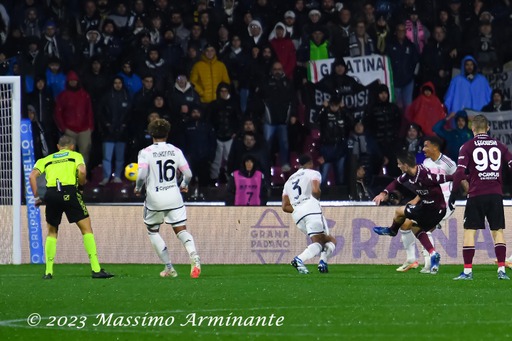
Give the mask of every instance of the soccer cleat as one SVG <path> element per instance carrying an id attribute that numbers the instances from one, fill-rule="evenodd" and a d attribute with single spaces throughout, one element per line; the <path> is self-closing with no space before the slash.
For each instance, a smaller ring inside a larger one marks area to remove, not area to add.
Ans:
<path id="1" fill-rule="evenodd" d="M 389 227 L 374 227 L 373 230 L 376 233 L 380 235 L 387 235 L 392 237 L 397 235 L 397 232 L 392 231 Z"/>
<path id="2" fill-rule="evenodd" d="M 295 257 L 291 262 L 290 264 L 297 269 L 297 271 L 301 274 L 309 274 L 309 272 L 305 265 L 303 263 L 301 259 L 297 257 Z"/>
<path id="3" fill-rule="evenodd" d="M 98 272 L 96 272 L 92 271 L 92 278 L 95 279 L 105 279 L 114 277 L 114 275 L 105 271 L 106 270 L 102 269 Z"/>
<path id="4" fill-rule="evenodd" d="M 48 280 L 49 279 L 53 279 L 53 278 L 52 274 L 48 273 L 48 274 L 43 275 L 42 279 Z"/>
<path id="5" fill-rule="evenodd" d="M 195 256 L 192 258 L 191 265 L 191 270 L 190 274 L 191 278 L 198 278 L 200 275 L 201 271 L 201 267 L 200 260 L 199 256 Z"/>
<path id="6" fill-rule="evenodd" d="M 412 263 L 406 262 L 402 265 L 396 269 L 396 271 L 401 272 L 405 272 L 411 269 L 415 269 L 418 268 L 419 264 L 417 261 L 415 261 Z"/>
<path id="7" fill-rule="evenodd" d="M 428 274 L 432 273 L 430 271 L 430 267 L 424 266 L 426 267 L 423 267 L 420 271 L 420 273 L 424 274 Z"/>
<path id="8" fill-rule="evenodd" d="M 439 222 L 436 226 L 436 229 L 442 229 L 442 226 Z"/>
<path id="9" fill-rule="evenodd" d="M 468 275 L 467 273 L 461 272 L 461 274 L 453 279 L 454 280 L 473 280 L 473 275 L 471 271 Z"/>
<path id="10" fill-rule="evenodd" d="M 160 271 L 160 276 L 163 277 L 177 277 L 178 275 L 177 271 L 173 268 L 174 267 L 168 268 L 166 267 L 161 273 Z"/>
<path id="11" fill-rule="evenodd" d="M 510 277 L 503 271 L 498 271 L 498 279 L 501 280 L 510 280 Z"/>
<path id="12" fill-rule="evenodd" d="M 318 266 L 318 271 L 321 273 L 328 273 L 328 265 L 325 261 L 321 260 L 320 259 Z"/>
<path id="13" fill-rule="evenodd" d="M 431 262 L 430 273 L 433 275 L 437 274 L 439 269 L 440 263 L 440 259 L 441 257 L 439 253 L 435 251 L 434 251 L 432 255 L 431 256 Z"/>

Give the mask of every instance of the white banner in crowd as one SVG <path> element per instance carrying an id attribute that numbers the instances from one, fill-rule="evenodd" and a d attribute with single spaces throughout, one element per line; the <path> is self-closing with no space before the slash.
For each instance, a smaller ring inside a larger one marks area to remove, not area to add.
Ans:
<path id="1" fill-rule="evenodd" d="M 188 217 L 187 228 L 194 237 L 203 264 L 286 264 L 306 247 L 308 238 L 297 229 L 289 214 L 283 213 L 280 207 L 206 207 L 192 206 L 187 208 Z M 402 264 L 406 257 L 399 237 L 378 236 L 372 231 L 372 227 L 390 224 L 396 207 L 323 207 L 331 233 L 338 240 L 334 257 L 329 261 L 334 264 Z M 142 206 L 91 206 L 89 208 L 101 263 L 160 263 L 147 236 L 147 231 L 142 219 Z M 434 231 L 435 246 L 442 256 L 441 264 L 462 264 L 463 219 L 464 207 L 459 207 L 442 229 Z M 68 224 L 64 218 L 60 230 L 56 260 L 57 268 L 59 263 L 89 263 L 88 258 L 82 246 L 82 237 L 77 226 Z M 491 233 L 487 230 L 477 230 L 475 264 L 493 264 L 495 256 Z M 173 262 L 179 264 L 189 264 L 188 255 L 168 224 L 159 230 L 168 244 Z M 29 263 L 28 228 L 23 228 L 23 263 Z M 505 229 L 505 240 L 512 240 L 512 229 Z M 512 215 L 512 207 L 506 206 L 504 214 L 508 217 Z M 10 226 L 0 226 L 0 233 L 6 235 Z M 26 215 L 22 226 L 27 226 Z M 419 252 L 420 243 L 416 243 Z M 108 268 L 115 272 L 115 268 Z"/>
<path id="2" fill-rule="evenodd" d="M 377 80 L 384 84 L 388 85 L 388 88 L 392 89 L 392 71 L 390 62 L 388 56 L 376 55 L 369 55 L 371 56 L 353 57 L 343 57 L 347 65 L 347 74 L 355 78 L 359 82 L 365 86 Z M 314 83 L 318 83 L 322 78 L 331 73 L 331 65 L 335 58 L 321 60 L 311 61 L 308 68 L 309 74 L 309 80 Z"/>
<path id="3" fill-rule="evenodd" d="M 489 120 L 490 126 L 490 132 L 492 137 L 497 139 L 506 145 L 512 151 L 512 111 L 490 112 L 482 112 L 471 110 L 466 110 L 469 117 L 475 116 L 481 114 L 485 116 Z"/>

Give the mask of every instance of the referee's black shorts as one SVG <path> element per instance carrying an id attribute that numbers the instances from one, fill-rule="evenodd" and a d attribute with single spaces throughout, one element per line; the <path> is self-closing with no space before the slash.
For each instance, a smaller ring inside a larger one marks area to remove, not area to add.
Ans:
<path id="1" fill-rule="evenodd" d="M 46 203 L 46 222 L 51 225 L 57 227 L 60 225 L 63 213 L 65 213 L 69 223 L 75 223 L 85 218 L 89 217 L 88 211 L 81 194 L 74 185 L 70 186 L 62 186 L 61 191 L 57 191 L 57 187 L 51 187 L 47 189 L 44 199 Z"/>
<path id="2" fill-rule="evenodd" d="M 505 221 L 503 201 L 502 195 L 498 194 L 487 194 L 468 198 L 466 204 L 464 215 L 464 229 L 485 229 L 485 219 L 487 218 L 490 230 L 505 229 Z"/>

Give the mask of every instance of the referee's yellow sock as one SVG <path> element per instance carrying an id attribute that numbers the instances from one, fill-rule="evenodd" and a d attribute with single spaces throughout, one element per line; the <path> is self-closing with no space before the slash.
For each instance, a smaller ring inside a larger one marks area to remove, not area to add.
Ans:
<path id="1" fill-rule="evenodd" d="M 49 236 L 47 236 L 45 244 L 46 269 L 45 274 L 53 274 L 53 268 L 54 260 L 56 253 L 56 248 L 57 238 Z"/>
<path id="2" fill-rule="evenodd" d="M 94 240 L 94 236 L 92 233 L 88 233 L 83 235 L 83 241 L 85 249 L 89 257 L 91 265 L 92 271 L 97 272 L 99 272 L 101 269 L 98 259 L 97 255 L 95 239 Z"/>

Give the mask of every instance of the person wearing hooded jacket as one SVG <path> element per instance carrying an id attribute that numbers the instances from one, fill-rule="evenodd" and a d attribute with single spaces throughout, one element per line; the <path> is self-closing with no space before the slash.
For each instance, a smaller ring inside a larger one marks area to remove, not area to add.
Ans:
<path id="1" fill-rule="evenodd" d="M 277 60 L 280 61 L 283 66 L 285 74 L 289 80 L 293 80 L 294 73 L 296 65 L 296 50 L 294 45 L 292 39 L 286 36 L 286 30 L 285 26 L 282 22 L 278 22 L 275 26 L 269 37 L 269 41 L 277 57 Z"/>
<path id="2" fill-rule="evenodd" d="M 218 85 L 222 82 L 229 84 L 231 83 L 225 64 L 217 59 L 215 47 L 211 45 L 207 45 L 204 50 L 201 58 L 192 68 L 190 76 L 190 81 L 199 95 L 202 103 L 208 104 L 216 99 L 216 92 Z"/>
<path id="3" fill-rule="evenodd" d="M 89 154 L 91 146 L 91 134 L 94 129 L 94 115 L 90 95 L 81 86 L 78 75 L 75 71 L 69 71 L 66 80 L 66 89 L 57 96 L 55 106 L 55 120 L 58 128 L 62 133 L 75 139 L 79 151 L 84 157 L 85 165 L 89 160 Z"/>
<path id="4" fill-rule="evenodd" d="M 127 91 L 124 87 L 122 77 L 116 76 L 113 80 L 111 89 L 105 95 L 102 100 L 102 105 L 100 106 L 99 125 L 102 138 L 103 150 L 103 179 L 100 183 L 102 186 L 107 184 L 112 173 L 112 160 L 114 155 L 115 160 L 114 173 L 114 183 L 121 183 L 121 175 L 123 171 L 125 150 L 128 137 L 128 131 L 127 127 L 130 116 L 131 106 L 131 100 Z"/>
<path id="5" fill-rule="evenodd" d="M 433 130 L 436 134 L 445 140 L 446 144 L 446 154 L 453 160 L 458 160 L 459 150 L 464 143 L 473 138 L 473 132 L 468 127 L 468 117 L 466 111 L 461 110 L 455 113 L 452 113 L 445 118 L 440 120 L 434 125 Z M 446 129 L 447 122 L 450 122 L 452 118 L 455 118 L 456 127 L 453 129 Z"/>
<path id="6" fill-rule="evenodd" d="M 453 78 L 452 79 L 444 99 L 445 105 L 449 113 L 454 113 L 461 110 L 467 109 L 480 110 L 490 101 L 492 90 L 486 77 L 479 73 L 478 72 L 478 64 L 474 57 L 468 55 L 463 58 L 461 62 L 461 73 Z"/>
<path id="7" fill-rule="evenodd" d="M 407 109 L 405 117 L 409 123 L 415 123 L 419 125 L 426 136 L 430 136 L 434 134 L 432 128 L 436 122 L 446 117 L 446 114 L 444 106 L 436 95 L 435 88 L 432 82 L 427 82 L 421 86 L 420 93 Z"/>

